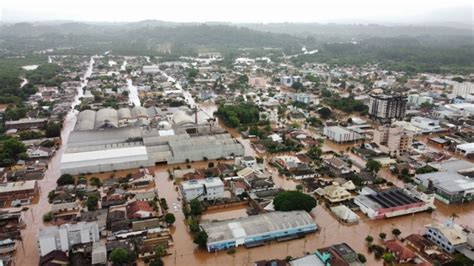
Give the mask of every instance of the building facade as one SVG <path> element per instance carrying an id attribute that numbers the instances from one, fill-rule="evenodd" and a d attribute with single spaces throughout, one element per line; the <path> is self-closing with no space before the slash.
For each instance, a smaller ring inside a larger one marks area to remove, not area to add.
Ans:
<path id="1" fill-rule="evenodd" d="M 462 227 L 456 224 L 451 220 L 447 220 L 444 224 L 436 223 L 430 224 L 425 226 L 425 233 L 426 237 L 444 250 L 449 253 L 454 253 L 458 249 L 462 248 L 466 244 L 467 240 L 467 234 L 464 233 Z"/>
<path id="2" fill-rule="evenodd" d="M 209 252 L 231 248 L 243 245 L 247 247 L 252 247 L 261 245 L 274 240 L 286 240 L 300 237 L 310 233 L 316 232 L 317 227 L 312 217 L 306 211 L 299 211 L 279 212 L 277 211 L 241 218 L 215 222 L 210 222 L 201 224 L 202 229 L 208 234 L 207 248 Z"/>
<path id="3" fill-rule="evenodd" d="M 76 224 L 65 224 L 58 227 L 48 227 L 40 230 L 38 236 L 38 244 L 40 256 L 43 256 L 54 250 L 67 251 L 75 245 L 80 244 L 84 244 L 98 242 L 100 238 L 98 226 L 97 222 L 80 222 Z"/>
<path id="4" fill-rule="evenodd" d="M 383 126 L 374 130 L 374 135 L 373 140 L 377 145 L 381 146 L 381 150 L 389 153 L 392 155 L 399 156 L 409 151 L 410 148 L 413 141 L 413 134 L 406 132 L 403 128 L 394 126 L 389 127 Z"/>
<path id="5" fill-rule="evenodd" d="M 371 94 L 369 98 L 369 116 L 373 119 L 386 123 L 390 122 L 393 119 L 400 120 L 404 118 L 406 109 L 407 101 L 407 97 L 405 96 L 383 95 Z"/>
<path id="6" fill-rule="evenodd" d="M 211 200 L 218 199 L 224 197 L 224 184 L 222 180 L 216 176 L 212 178 L 200 179 L 181 182 L 180 187 L 181 185 L 182 194 L 186 201 L 190 201 L 194 199 L 205 200 Z"/>

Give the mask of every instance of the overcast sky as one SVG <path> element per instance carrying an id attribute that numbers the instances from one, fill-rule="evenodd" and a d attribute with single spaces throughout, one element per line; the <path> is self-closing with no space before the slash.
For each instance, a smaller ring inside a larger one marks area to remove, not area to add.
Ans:
<path id="1" fill-rule="evenodd" d="M 186 0 L 39 0 L 0 0 L 1 17 L 2 21 L 74 20 L 79 21 L 109 21 L 113 22 L 136 21 L 151 19 L 180 22 L 202 22 L 211 21 L 234 22 L 339 22 L 362 23 L 374 22 L 393 23 L 404 23 L 442 21 L 462 22 L 473 25 L 473 0 L 331 0 Z"/>

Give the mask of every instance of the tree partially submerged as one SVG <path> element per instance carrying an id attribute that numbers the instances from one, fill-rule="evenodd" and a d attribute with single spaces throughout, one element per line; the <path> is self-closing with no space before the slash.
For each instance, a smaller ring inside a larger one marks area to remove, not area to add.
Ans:
<path id="1" fill-rule="evenodd" d="M 303 193 L 299 191 L 285 191 L 280 193 L 275 197 L 273 203 L 276 211 L 283 211 L 304 210 L 310 212 L 317 204 L 316 200 L 311 196 Z"/>

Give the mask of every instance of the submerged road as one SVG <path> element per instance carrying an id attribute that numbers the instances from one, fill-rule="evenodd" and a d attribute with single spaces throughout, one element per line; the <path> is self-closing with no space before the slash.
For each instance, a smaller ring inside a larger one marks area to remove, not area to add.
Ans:
<path id="1" fill-rule="evenodd" d="M 60 174 L 60 166 L 62 154 L 66 148 L 66 144 L 70 133 L 73 129 L 76 121 L 76 112 L 74 107 L 80 103 L 80 99 L 83 94 L 83 88 L 88 84 L 88 79 L 92 74 L 94 62 L 94 57 L 90 57 L 89 65 L 84 75 L 81 80 L 81 84 L 77 89 L 77 93 L 75 98 L 71 105 L 72 108 L 64 120 L 63 127 L 61 134 L 61 139 L 63 144 L 57 151 L 50 161 L 44 178 L 38 181 L 39 190 L 40 190 L 39 202 L 34 205 L 28 206 L 29 210 L 23 213 L 23 219 L 26 224 L 26 228 L 21 232 L 23 241 L 18 245 L 15 258 L 16 262 L 16 265 L 38 265 L 40 259 L 37 241 L 38 241 L 38 232 L 40 228 L 46 227 L 42 220 L 43 215 L 51 210 L 51 205 L 49 204 L 47 196 L 50 191 L 56 188 L 56 181 Z"/>

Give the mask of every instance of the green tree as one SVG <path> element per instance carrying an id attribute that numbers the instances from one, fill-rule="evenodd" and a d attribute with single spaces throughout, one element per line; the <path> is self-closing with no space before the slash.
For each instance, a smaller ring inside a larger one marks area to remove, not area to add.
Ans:
<path id="1" fill-rule="evenodd" d="M 164 264 L 163 260 L 160 258 L 158 258 L 154 260 L 148 265 L 151 266 L 163 266 Z"/>
<path id="2" fill-rule="evenodd" d="M 294 89 L 298 90 L 302 90 L 304 89 L 304 85 L 300 82 L 296 82 L 294 83 L 290 86 Z"/>
<path id="3" fill-rule="evenodd" d="M 398 228 L 394 228 L 392 231 L 392 234 L 396 237 L 398 237 L 401 233 L 401 232 Z"/>
<path id="4" fill-rule="evenodd" d="M 92 177 L 90 180 L 90 184 L 91 186 L 100 187 L 102 184 L 101 180 L 97 177 Z"/>
<path id="5" fill-rule="evenodd" d="M 195 244 L 199 244 L 197 245 L 202 248 L 206 248 L 208 237 L 208 236 L 206 232 L 202 230 L 195 234 L 194 241 Z"/>
<path id="6" fill-rule="evenodd" d="M 372 236 L 368 235 L 367 237 L 366 235 L 365 241 L 369 244 L 371 244 L 373 241 L 374 240 Z"/>
<path id="7" fill-rule="evenodd" d="M 366 169 L 371 172 L 376 173 L 378 173 L 381 168 L 381 166 L 380 162 L 376 161 L 372 159 L 369 159 L 366 164 Z"/>
<path id="8" fill-rule="evenodd" d="M 383 259 L 388 265 L 392 265 L 395 261 L 396 259 L 395 255 L 391 252 L 387 252 L 385 253 L 384 253 L 382 257 L 383 257 Z"/>
<path id="9" fill-rule="evenodd" d="M 50 122 L 52 123 L 48 123 L 45 129 L 45 134 L 47 138 L 60 137 L 61 133 L 61 128 L 62 128 L 61 124 L 57 123 L 56 123 Z"/>
<path id="10" fill-rule="evenodd" d="M 382 232 L 379 234 L 380 239 L 384 240 L 386 237 L 386 233 Z"/>
<path id="11" fill-rule="evenodd" d="M 169 225 L 172 225 L 175 221 L 176 220 L 175 215 L 171 213 L 167 213 L 164 218 L 166 223 Z"/>
<path id="12" fill-rule="evenodd" d="M 68 174 L 64 174 L 60 176 L 56 182 L 58 186 L 69 185 L 73 185 L 75 182 L 74 177 L 72 175 Z"/>
<path id="13" fill-rule="evenodd" d="M 201 229 L 199 224 L 199 220 L 195 219 L 191 219 L 189 223 L 189 228 L 192 234 L 194 234 L 200 231 Z"/>
<path id="14" fill-rule="evenodd" d="M 98 203 L 98 196 L 95 194 L 93 194 L 88 196 L 86 204 L 89 211 L 93 211 L 97 209 Z"/>
<path id="15" fill-rule="evenodd" d="M 307 154 L 311 159 L 315 160 L 319 160 L 321 158 L 322 152 L 321 148 L 317 147 L 311 147 L 307 153 Z"/>
<path id="16" fill-rule="evenodd" d="M 194 199 L 190 201 L 190 207 L 191 211 L 190 212 L 192 216 L 197 216 L 201 215 L 203 211 L 203 207 L 201 203 L 198 199 Z"/>
<path id="17" fill-rule="evenodd" d="M 161 244 L 156 246 L 154 251 L 155 251 L 156 256 L 161 257 L 165 256 L 167 253 L 166 249 L 164 245 Z"/>
<path id="18" fill-rule="evenodd" d="M 297 185 L 296 186 L 296 190 L 298 191 L 302 191 L 303 189 L 303 185 L 299 184 Z"/>
<path id="19" fill-rule="evenodd" d="M 323 107 L 317 110 L 317 111 L 321 118 L 326 119 L 330 118 L 332 114 L 332 112 L 329 108 L 325 107 Z"/>
<path id="20" fill-rule="evenodd" d="M 43 215 L 43 220 L 45 223 L 50 222 L 54 219 L 54 214 L 51 212 L 49 212 Z"/>
<path id="21" fill-rule="evenodd" d="M 357 255 L 358 259 L 361 263 L 365 263 L 367 260 L 365 256 L 363 254 L 359 253 Z"/>
<path id="22" fill-rule="evenodd" d="M 309 212 L 315 207 L 317 203 L 315 199 L 311 196 L 303 193 L 299 191 L 284 191 L 276 195 L 273 202 L 276 211 L 281 211 L 304 210 Z"/>
<path id="23" fill-rule="evenodd" d="M 130 256 L 130 252 L 126 249 L 118 247 L 111 251 L 110 258 L 114 264 L 119 265 L 123 265 L 129 262 Z"/>
<path id="24" fill-rule="evenodd" d="M 16 139 L 10 138 L 7 139 L 2 141 L 0 141 L 0 164 L 3 166 L 9 166 L 16 162 L 16 160 L 22 158 L 26 151 L 26 146 L 21 142 Z"/>

